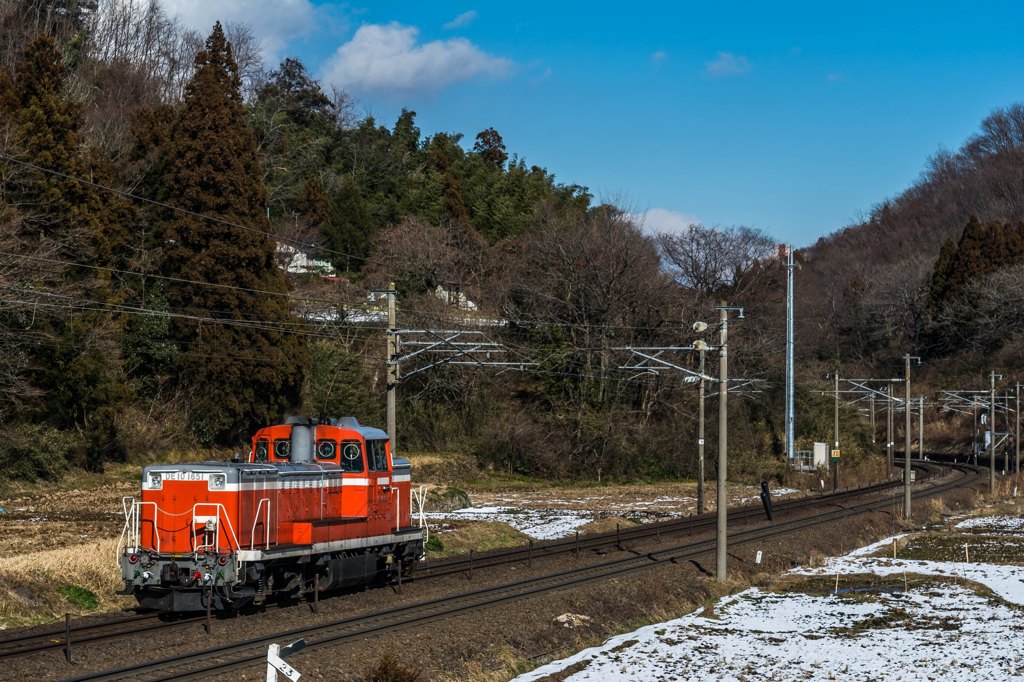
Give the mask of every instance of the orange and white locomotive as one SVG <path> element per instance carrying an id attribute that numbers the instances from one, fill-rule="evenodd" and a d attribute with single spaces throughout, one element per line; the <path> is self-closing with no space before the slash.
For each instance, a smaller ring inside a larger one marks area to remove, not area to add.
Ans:
<path id="1" fill-rule="evenodd" d="M 407 574 L 423 554 L 425 530 L 412 524 L 411 466 L 407 460 L 392 457 L 386 432 L 361 425 L 353 418 L 319 421 L 293 417 L 285 423 L 258 430 L 246 461 L 156 465 L 143 468 L 141 499 L 125 498 L 126 523 L 118 553 L 125 588 L 120 594 L 134 594 L 142 606 L 162 610 L 235 609 L 265 600 L 270 594 L 298 594 L 364 583 L 402 571 Z"/>

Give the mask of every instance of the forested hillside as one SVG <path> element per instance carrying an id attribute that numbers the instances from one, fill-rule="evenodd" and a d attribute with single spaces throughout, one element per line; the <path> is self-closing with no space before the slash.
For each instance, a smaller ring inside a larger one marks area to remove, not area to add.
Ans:
<path id="1" fill-rule="evenodd" d="M 1022 330 L 1019 314 L 1024 250 L 1024 106 L 1017 103 L 992 113 L 981 123 L 979 131 L 954 152 L 941 151 L 929 160 L 919 180 L 904 192 L 875 206 L 865 221 L 823 238 L 802 253 L 804 262 L 801 308 L 811 314 L 801 316 L 803 334 L 821 339 L 801 346 L 807 357 L 839 357 L 854 361 L 889 363 L 908 350 L 927 359 L 935 375 L 949 370 L 965 372 L 1020 366 L 1017 348 Z"/>
<path id="2" fill-rule="evenodd" d="M 421 134 L 412 110 L 387 123 L 361 116 L 347 92 L 326 92 L 296 58 L 265 66 L 247 27 L 215 25 L 206 37 L 183 29 L 154 3 L 0 0 L 0 412 L 10 440 L 0 459 L 13 476 L 57 478 L 71 466 L 102 468 L 104 461 L 153 458 L 206 446 L 241 449 L 253 428 L 292 413 L 357 416 L 362 422 L 384 424 L 386 321 L 378 291 L 396 284 L 399 326 L 429 339 L 471 329 L 495 349 L 489 365 L 473 365 L 465 346 L 442 346 L 452 363 L 404 365 L 398 395 L 398 444 L 406 450 L 463 450 L 497 470 L 555 477 L 688 476 L 696 470 L 696 386 L 684 372 L 641 369 L 628 349 L 690 345 L 694 320 L 716 321 L 718 303 L 745 307 L 746 319 L 730 325 L 730 375 L 758 381 L 730 401 L 730 444 L 737 473 L 756 477 L 781 472 L 785 273 L 782 254 L 770 236 L 754 229 L 693 227 L 683 233 L 650 236 L 621 207 L 596 203 L 587 188 L 563 182 L 508 150 L 498 130 Z M 913 348 L 937 357 L 958 353 L 965 342 L 999 350 L 1006 344 L 1002 316 L 1020 280 L 1024 111 L 1017 107 L 995 113 L 961 151 L 936 157 L 919 184 L 873 211 L 867 223 L 848 228 L 801 253 L 799 318 L 804 378 L 837 361 L 881 362 Z M 827 397 L 808 390 L 799 397 L 798 445 L 823 439 L 831 424 Z M 852 463 L 870 447 L 864 427 L 851 415 L 843 417 Z M 670 363 L 696 370 L 696 354 L 671 350 Z"/>

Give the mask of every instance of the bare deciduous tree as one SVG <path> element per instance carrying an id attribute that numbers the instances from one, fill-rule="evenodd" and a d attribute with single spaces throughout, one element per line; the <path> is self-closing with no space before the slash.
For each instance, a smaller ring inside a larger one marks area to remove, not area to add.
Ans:
<path id="1" fill-rule="evenodd" d="M 777 243 L 762 231 L 747 227 L 720 228 L 691 225 L 680 234 L 662 234 L 657 237 L 658 246 L 665 265 L 677 284 L 701 300 L 727 294 L 734 302 L 742 299 L 755 284 L 758 265 L 776 255 Z"/>

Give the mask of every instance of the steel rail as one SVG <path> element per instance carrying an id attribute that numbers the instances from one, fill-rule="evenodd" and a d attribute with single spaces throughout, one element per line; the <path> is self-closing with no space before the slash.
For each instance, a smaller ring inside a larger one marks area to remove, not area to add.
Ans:
<path id="1" fill-rule="evenodd" d="M 415 570 L 409 581 L 418 582 L 537 559 L 541 560 L 573 552 L 594 552 L 641 540 L 684 533 L 690 535 L 715 528 L 716 517 L 713 513 L 666 520 L 633 526 L 598 534 L 587 534 L 580 537 L 541 542 L 526 546 L 495 550 L 475 555 L 467 555 L 426 563 Z M 129 636 L 201 622 L 203 617 L 188 617 L 169 622 L 160 619 L 163 614 L 144 614 L 114 621 L 74 625 L 71 630 L 73 646 L 96 644 Z M 61 628 L 15 636 L 0 641 L 0 661 L 50 650 L 62 649 L 65 645 L 65 630 Z M 832 503 L 882 491 L 901 484 L 898 480 L 850 488 L 837 492 L 780 500 L 774 504 L 774 512 L 781 516 L 825 503 Z M 750 505 L 729 510 L 734 523 L 741 523 L 760 518 L 763 512 L 759 506 Z M 925 473 L 918 482 L 927 480 L 929 468 L 923 462 L 914 462 L 915 468 Z M 120 625 L 131 626 L 119 630 Z"/>
<path id="2" fill-rule="evenodd" d="M 142 613 L 127 617 L 98 623 L 75 623 L 70 629 L 72 646 L 105 641 L 123 636 L 139 634 L 161 629 L 193 623 L 204 619 L 197 617 L 188 617 L 170 622 L 161 620 L 162 613 Z M 66 645 L 67 630 L 60 628 L 37 632 L 24 633 L 0 640 L 0 661 L 6 660 L 54 649 L 63 649 Z"/>
<path id="3" fill-rule="evenodd" d="M 265 661 L 265 647 L 275 641 L 286 641 L 294 637 L 318 638 L 307 644 L 307 649 L 317 649 L 434 621 L 555 590 L 581 586 L 588 583 L 708 554 L 714 549 L 715 540 L 707 539 L 678 546 L 482 589 L 454 596 L 394 607 L 384 611 L 310 627 L 292 629 L 236 643 L 72 678 L 71 682 L 90 680 L 145 679 L 173 680 L 204 678 L 260 664 Z M 744 544 L 840 520 L 859 514 L 886 508 L 899 502 L 899 492 L 893 495 L 827 511 L 817 515 L 733 532 L 730 536 L 730 545 Z M 918 497 L 929 497 L 977 482 L 984 468 L 967 465 L 951 465 L 947 468 L 963 473 L 962 478 L 936 484 L 918 493 Z M 179 669 L 200 662 L 202 668 Z"/>
<path id="4" fill-rule="evenodd" d="M 465 555 L 437 561 L 425 562 L 414 569 L 413 580 L 456 574 L 468 570 L 471 564 L 474 568 L 483 568 L 572 552 L 601 549 L 627 541 L 685 532 L 692 535 L 694 531 L 715 529 L 716 521 L 715 511 L 704 514 L 624 527 L 619 530 L 581 536 L 578 541 L 574 538 L 537 542 L 531 545 L 490 551 L 469 557 Z M 902 487 L 902 480 L 891 480 L 827 493 L 779 500 L 773 503 L 773 511 L 778 515 L 798 510 L 884 491 L 891 488 Z M 732 521 L 748 521 L 762 516 L 764 512 L 758 504 L 729 509 L 729 516 Z M 917 461 L 912 464 L 917 471 L 926 473 L 917 482 L 926 482 L 930 469 L 926 463 Z"/>
<path id="5" fill-rule="evenodd" d="M 537 543 L 533 545 L 497 550 L 473 556 L 463 556 L 429 563 L 415 572 L 412 581 L 426 580 L 464 573 L 476 569 L 484 570 L 503 565 L 556 556 L 570 552 L 596 551 L 612 547 L 620 547 L 625 542 L 685 532 L 689 535 L 714 527 L 715 518 L 713 513 L 639 525 L 599 534 L 587 534 L 581 537 Z M 99 643 L 119 638 L 202 621 L 202 617 L 189 617 L 170 622 L 160 620 L 161 614 L 143 614 L 119 620 L 73 626 L 71 633 L 73 646 Z M 61 648 L 65 646 L 65 630 L 53 629 L 47 631 L 18 635 L 0 641 L 0 660 Z M 881 491 L 900 484 L 897 480 L 846 489 L 839 492 L 782 500 L 775 504 L 775 512 L 781 515 L 826 502 L 832 502 Z M 759 517 L 762 511 L 756 505 L 743 507 L 729 511 L 734 521 L 743 522 Z M 914 467 L 926 474 L 918 480 L 923 481 L 927 478 L 928 467 L 923 462 L 915 462 Z M 123 624 L 131 624 L 130 628 L 116 629 Z M 138 628 L 137 623 L 149 623 Z M 114 627 L 113 633 L 104 631 Z"/>

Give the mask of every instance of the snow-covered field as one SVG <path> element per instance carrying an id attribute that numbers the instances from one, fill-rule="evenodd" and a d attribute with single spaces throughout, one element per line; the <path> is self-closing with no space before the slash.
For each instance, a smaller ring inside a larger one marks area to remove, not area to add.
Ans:
<path id="1" fill-rule="evenodd" d="M 505 493 L 486 496 L 483 505 L 469 507 L 449 512 L 427 512 L 426 516 L 431 525 L 462 521 L 500 521 L 536 540 L 554 539 L 570 536 L 579 528 L 600 519 L 614 516 L 642 523 L 690 514 L 696 510 L 696 498 L 684 496 L 662 496 L 640 499 L 628 495 L 618 494 L 603 495 L 599 493 L 561 497 L 555 492 L 547 491 L 542 498 L 534 494 Z M 756 495 L 750 496 L 750 489 L 737 491 L 736 501 L 741 505 L 760 501 Z M 773 499 L 794 495 L 800 491 L 788 488 L 772 490 Z"/>
<path id="2" fill-rule="evenodd" d="M 840 590 L 862 574 L 888 576 L 894 590 L 833 595 L 826 590 L 814 593 L 792 592 L 775 593 L 753 588 L 719 601 L 710 615 L 700 610 L 678 619 L 615 637 L 601 645 L 516 678 L 516 682 L 525 682 L 572 669 L 567 681 L 598 680 L 1001 680 L 1024 679 L 1024 655 L 1019 637 L 1024 631 L 1024 570 L 1021 566 L 891 558 L 892 537 L 842 557 L 831 558 L 821 567 L 795 569 L 790 577 L 839 577 Z M 1013 517 L 989 517 L 964 521 L 956 526 L 957 531 L 1011 536 L 1024 531 L 1024 521 Z M 934 576 L 934 580 L 919 581 L 906 592 L 900 588 L 904 575 Z"/>

